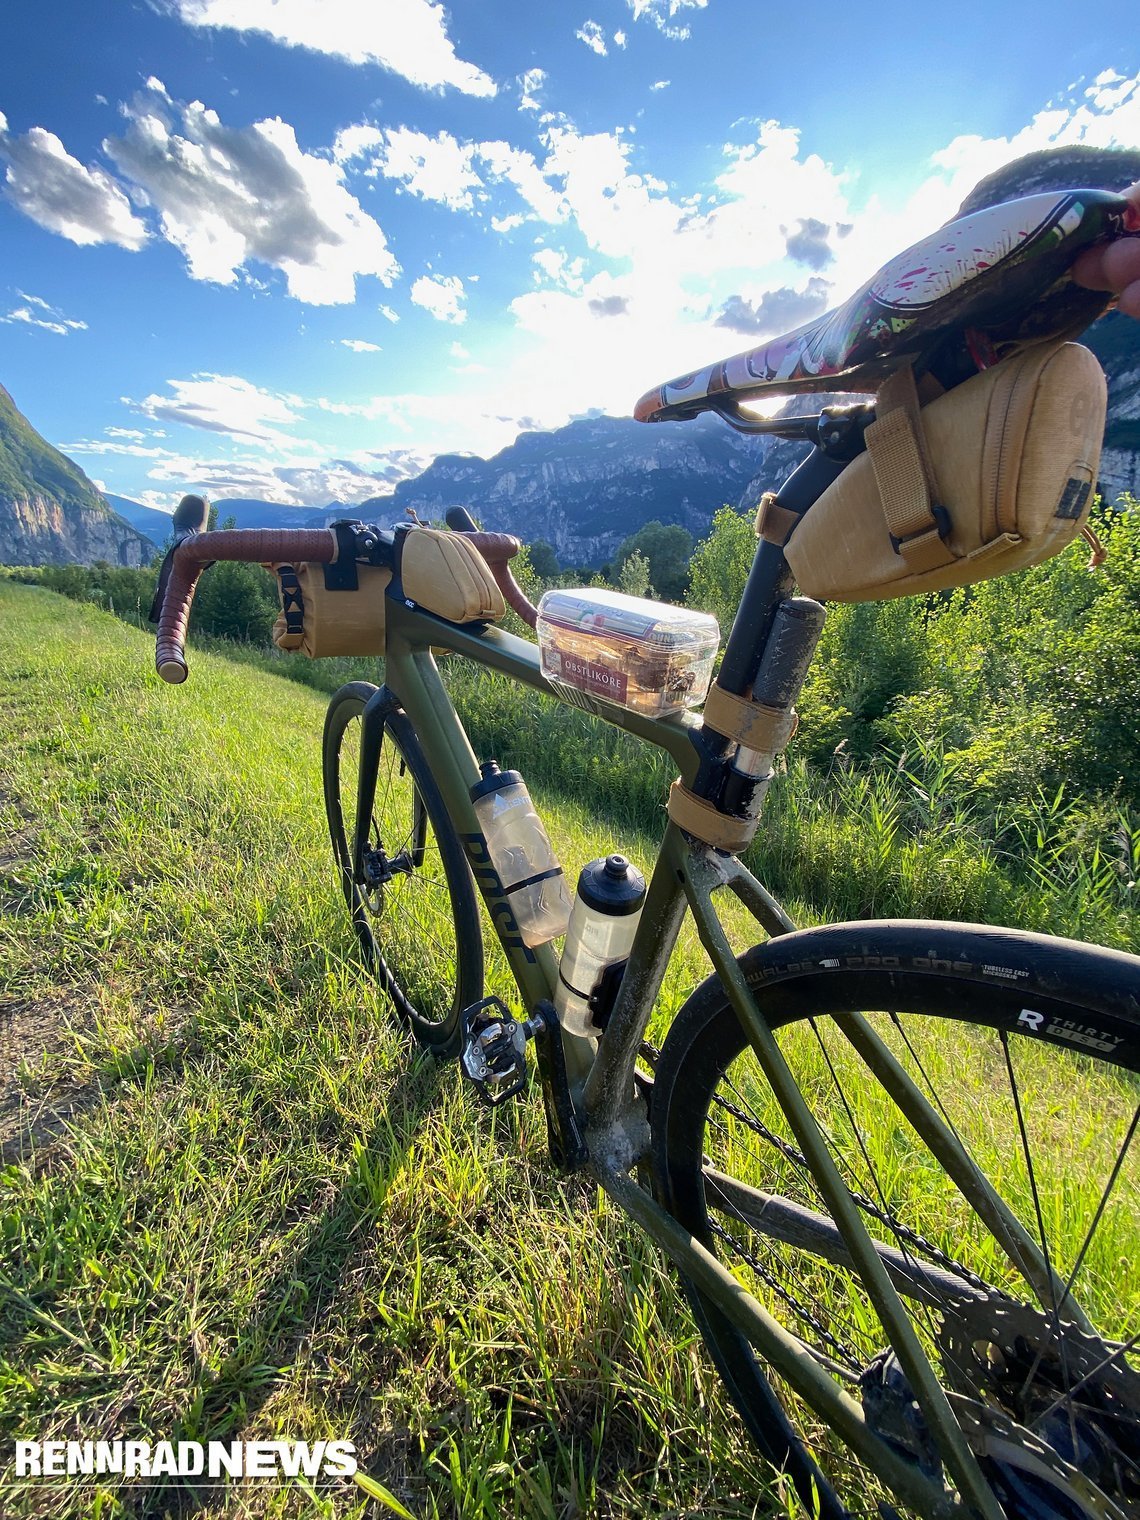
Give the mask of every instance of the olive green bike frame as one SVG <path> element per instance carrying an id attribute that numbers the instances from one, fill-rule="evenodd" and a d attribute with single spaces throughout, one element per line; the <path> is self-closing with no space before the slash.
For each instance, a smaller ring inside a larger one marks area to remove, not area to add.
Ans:
<path id="1" fill-rule="evenodd" d="M 842 1241 L 842 1260 L 855 1268 L 890 1340 L 961 1496 L 976 1514 L 1000 1520 L 1002 1513 L 970 1450 L 946 1394 L 923 1351 L 885 1263 L 866 1227 L 816 1122 L 738 965 L 716 910 L 714 892 L 726 888 L 742 901 L 769 937 L 795 928 L 776 900 L 740 861 L 691 839 L 669 821 L 651 876 L 646 902 L 609 1022 L 600 1042 L 561 1032 L 571 1093 L 586 1133 L 590 1171 L 611 1198 L 640 1224 L 685 1275 L 748 1337 L 760 1359 L 789 1384 L 903 1500 L 930 1517 L 962 1513 L 960 1505 L 877 1435 L 866 1423 L 861 1407 L 792 1335 L 754 1299 L 710 1251 L 678 1223 L 629 1174 L 649 1161 L 649 1125 L 646 1101 L 634 1079 L 638 1053 L 686 908 L 808 1164 Z M 685 783 L 693 782 L 698 756 L 688 734 L 702 720 L 688 713 L 657 720 L 552 683 L 542 674 L 537 645 L 493 627 L 459 627 L 389 594 L 386 611 L 386 685 L 413 723 L 455 829 L 464 841 L 474 874 L 528 1016 L 541 1000 L 553 1000 L 558 964 L 552 945 L 526 948 L 488 857 L 469 792 L 481 776 L 476 756 L 439 674 L 433 651 L 451 651 L 556 699 L 580 707 L 671 754 Z M 1010 1258 L 1038 1292 L 1063 1291 L 1033 1240 L 993 1191 L 946 1124 L 862 1017 L 853 1013 L 832 1018 L 880 1084 L 887 1090 Z"/>

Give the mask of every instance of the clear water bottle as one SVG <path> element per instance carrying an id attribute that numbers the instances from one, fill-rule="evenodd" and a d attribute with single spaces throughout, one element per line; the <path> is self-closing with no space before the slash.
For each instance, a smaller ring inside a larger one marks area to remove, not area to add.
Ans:
<path id="1" fill-rule="evenodd" d="M 596 1037 L 600 1032 L 593 1021 L 589 1001 L 607 967 L 628 958 L 647 893 L 644 875 L 619 853 L 590 862 L 581 872 L 559 970 L 559 980 L 554 1000 L 563 1028 L 577 1035 Z"/>
<path id="2" fill-rule="evenodd" d="M 481 764 L 482 780 L 471 789 L 471 797 L 492 863 L 508 897 L 524 943 L 532 948 L 565 933 L 572 905 L 563 872 L 518 771 L 502 771 L 494 760 Z"/>

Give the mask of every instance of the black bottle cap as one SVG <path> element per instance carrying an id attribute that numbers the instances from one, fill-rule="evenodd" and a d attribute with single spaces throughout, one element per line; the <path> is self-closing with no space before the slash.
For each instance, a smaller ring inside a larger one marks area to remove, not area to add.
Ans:
<path id="1" fill-rule="evenodd" d="M 637 912 L 644 903 L 646 892 L 645 876 L 623 855 L 615 853 L 588 863 L 581 872 L 578 883 L 578 894 L 588 907 L 611 916 L 623 916 Z"/>
<path id="2" fill-rule="evenodd" d="M 520 773 L 514 770 L 502 771 L 494 759 L 481 762 L 480 769 L 483 779 L 472 787 L 470 794 L 473 801 L 500 789 L 513 785 L 522 785 L 523 781 Z"/>

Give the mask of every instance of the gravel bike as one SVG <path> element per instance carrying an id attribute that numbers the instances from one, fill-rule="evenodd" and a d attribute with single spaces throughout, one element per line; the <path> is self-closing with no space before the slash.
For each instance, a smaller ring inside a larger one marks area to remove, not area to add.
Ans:
<path id="1" fill-rule="evenodd" d="M 332 697 L 324 731 L 324 792 L 338 875 L 368 966 L 418 1040 L 442 1057 L 456 1056 L 491 1103 L 517 1093 L 534 1044 L 555 1164 L 589 1173 L 675 1264 L 711 1357 L 764 1459 L 788 1475 L 808 1513 L 1120 1520 L 1140 1513 L 1140 1296 L 1135 1269 L 1139 1179 L 1133 1142 L 1140 1117 L 1140 960 L 1107 949 L 992 926 L 918 921 L 855 922 L 800 930 L 742 860 L 813 646 L 813 614 L 794 589 L 782 543 L 762 536 L 717 677 L 718 705 L 657 719 L 547 677 L 533 642 L 484 623 L 454 623 L 405 595 L 398 569 L 387 589 L 384 685 L 353 682 Z M 688 805 L 670 811 L 635 940 L 590 1038 L 560 1028 L 552 1003 L 559 965 L 554 943 L 525 944 L 470 800 L 480 767 L 435 663 L 442 649 L 587 711 L 671 755 Z M 817 416 L 756 419 L 745 402 L 791 391 L 868 388 L 907 360 L 947 385 L 978 350 L 1088 325 L 1101 299 L 1066 285 L 1063 272 L 1081 246 L 1120 224 L 1116 197 L 1078 192 L 1011 243 L 1009 218 L 984 212 L 972 222 L 973 264 L 943 238 L 921 245 L 926 281 L 906 320 L 882 323 L 883 278 L 845 308 L 764 348 L 655 389 L 638 406 L 645 421 L 716 410 L 738 427 L 808 442 L 811 451 L 774 496 L 775 507 L 799 521 L 863 451 L 874 406 L 830 407 Z M 201 519 L 187 506 L 159 596 L 159 671 L 184 680 L 186 615 L 201 564 L 216 558 L 393 561 L 393 536 L 357 524 L 311 533 L 196 533 Z M 660 1052 L 645 1046 L 647 1024 L 686 912 L 714 968 L 673 1019 Z M 509 603 L 533 627 L 535 611 L 509 572 L 517 540 L 481 531 L 457 509 L 448 523 L 484 556 Z M 518 1014 L 484 995 L 479 893 L 517 986 Z M 764 938 L 738 958 L 717 909 L 727 892 L 745 906 Z"/>

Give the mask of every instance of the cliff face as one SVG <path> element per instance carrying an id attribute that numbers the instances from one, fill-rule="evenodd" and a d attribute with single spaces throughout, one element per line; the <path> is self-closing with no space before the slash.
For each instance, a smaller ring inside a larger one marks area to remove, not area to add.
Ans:
<path id="1" fill-rule="evenodd" d="M 154 554 L 154 545 L 122 519 L 110 507 L 80 468 L 45 441 L 19 412 L 7 391 L 0 385 L 0 563 L 36 565 L 50 563 L 108 561 L 115 565 L 139 566 Z"/>
<path id="2" fill-rule="evenodd" d="M 681 427 L 647 427 L 627 419 L 603 417 L 578 421 L 556 431 L 525 434 L 490 460 L 454 455 L 441 456 L 418 478 L 400 483 L 390 496 L 378 497 L 356 509 L 359 515 L 390 523 L 406 520 L 408 508 L 423 518 L 440 518 L 453 504 L 467 507 L 488 530 L 512 532 L 527 542 L 549 541 L 564 564 L 595 565 L 604 562 L 631 533 L 650 520 L 685 526 L 696 538 L 706 534 L 713 512 L 727 501 L 735 502 L 757 468 L 757 444 L 733 432 L 717 418 L 705 417 Z"/>

